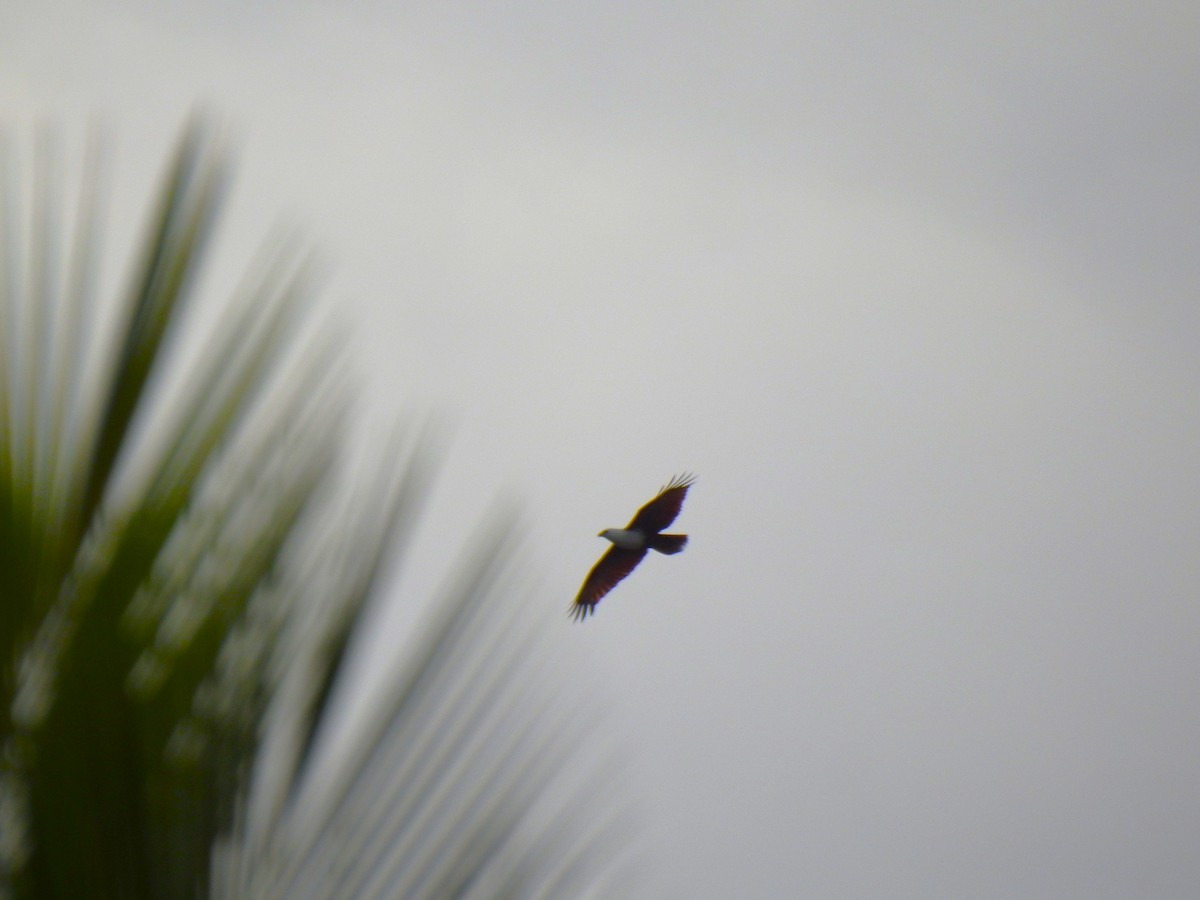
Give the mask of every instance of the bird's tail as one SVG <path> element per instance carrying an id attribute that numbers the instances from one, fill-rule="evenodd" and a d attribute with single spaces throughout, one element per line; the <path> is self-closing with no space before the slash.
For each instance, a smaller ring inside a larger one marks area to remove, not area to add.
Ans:
<path id="1" fill-rule="evenodd" d="M 688 535 L 658 534 L 652 537 L 648 542 L 649 547 L 661 553 L 670 555 L 682 551 L 687 543 L 688 539 Z"/>

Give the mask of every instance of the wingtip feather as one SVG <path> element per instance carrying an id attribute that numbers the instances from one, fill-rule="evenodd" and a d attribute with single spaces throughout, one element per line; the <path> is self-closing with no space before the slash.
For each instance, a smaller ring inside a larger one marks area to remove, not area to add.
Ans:
<path id="1" fill-rule="evenodd" d="M 696 478 L 695 474 L 689 472 L 685 472 L 675 476 L 665 485 L 660 489 L 660 493 L 677 488 L 684 488 L 688 487 L 695 482 Z"/>

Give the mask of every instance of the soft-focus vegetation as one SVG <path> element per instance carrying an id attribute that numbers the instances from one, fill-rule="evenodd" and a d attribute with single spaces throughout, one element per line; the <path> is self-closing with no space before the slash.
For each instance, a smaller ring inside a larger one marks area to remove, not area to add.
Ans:
<path id="1" fill-rule="evenodd" d="M 433 460 L 419 433 L 346 463 L 347 390 L 340 346 L 305 313 L 306 266 L 288 246 L 270 246 L 237 298 L 206 318 L 186 308 L 225 187 L 226 169 L 210 128 L 194 122 L 183 135 L 126 292 L 115 304 L 98 302 L 95 289 L 100 234 L 96 167 L 88 166 L 78 203 L 64 203 L 61 177 L 36 153 L 30 179 L 9 146 L 0 157 L 0 746 L 0 895 L 20 898 L 603 896 L 622 856 L 621 816 L 600 760 L 579 755 L 585 724 L 558 695 L 562 677 L 546 670 L 538 623 L 512 567 L 511 520 L 500 515 L 465 548 L 424 630 L 405 646 L 384 693 L 338 742 L 330 741 L 359 625 L 415 526 Z"/>

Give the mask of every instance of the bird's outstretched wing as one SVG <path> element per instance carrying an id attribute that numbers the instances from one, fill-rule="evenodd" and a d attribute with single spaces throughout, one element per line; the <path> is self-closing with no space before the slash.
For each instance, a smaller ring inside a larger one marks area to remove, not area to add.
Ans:
<path id="1" fill-rule="evenodd" d="M 695 476 L 686 474 L 674 477 L 653 499 L 642 506 L 626 528 L 630 530 L 636 530 L 648 534 L 654 534 L 669 526 L 678 515 L 689 487 L 695 481 Z"/>
<path id="2" fill-rule="evenodd" d="M 646 554 L 647 550 L 634 550 L 622 549 L 614 545 L 599 560 L 588 574 L 570 610 L 572 617 L 580 621 L 594 610 L 595 604 L 635 568 Z"/>

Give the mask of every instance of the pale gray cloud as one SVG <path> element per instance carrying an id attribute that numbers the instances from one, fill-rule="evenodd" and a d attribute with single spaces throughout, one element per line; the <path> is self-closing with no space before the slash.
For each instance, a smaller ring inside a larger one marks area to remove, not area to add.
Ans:
<path id="1" fill-rule="evenodd" d="M 1008 4 L 993 10 L 858 5 L 503 4 L 482 9 L 382 4 L 146 4 L 112 12 L 81 3 L 23 4 L 0 32 L 0 95 L 17 131 L 38 116 L 109 115 L 126 181 L 152 167 L 190 104 L 199 99 L 232 117 L 244 152 L 228 241 L 251 240 L 281 214 L 305 222 L 337 260 L 331 294 L 353 299 L 371 391 L 380 409 L 438 405 L 458 422 L 441 506 L 434 503 L 428 545 L 458 531 L 499 483 L 526 493 L 547 615 L 563 617 L 562 642 L 600 668 L 633 746 L 659 868 L 651 897 L 1186 897 L 1200 888 L 1200 712 L 1195 697 L 1200 621 L 1197 314 L 1199 16 L 1177 4 Z M 677 470 L 700 474 L 679 524 L 694 537 L 685 555 L 649 561 L 580 628 L 564 610 L 602 545 L 594 538 Z"/>

